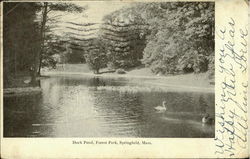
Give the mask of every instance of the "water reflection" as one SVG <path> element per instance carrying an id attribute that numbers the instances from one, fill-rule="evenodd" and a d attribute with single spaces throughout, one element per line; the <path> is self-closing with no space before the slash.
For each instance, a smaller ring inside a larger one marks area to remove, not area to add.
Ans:
<path id="1" fill-rule="evenodd" d="M 214 137 L 214 125 L 202 125 L 201 120 L 203 112 L 209 113 L 212 117 L 214 114 L 214 93 L 205 93 L 166 92 L 148 91 L 144 91 L 143 86 L 139 87 L 136 85 L 137 91 L 122 91 L 123 87 L 135 88 L 135 84 L 128 79 L 120 78 L 118 79 L 94 77 L 96 78 L 74 76 L 68 77 L 63 76 L 59 77 L 53 77 L 41 80 L 42 93 L 38 94 L 4 98 L 4 136 L 13 137 Z M 164 99 L 167 103 L 168 107 L 168 111 L 164 112 L 158 112 L 154 111 L 154 107 L 161 104 Z M 117 89 L 97 89 L 101 87 L 104 88 L 119 88 Z"/>

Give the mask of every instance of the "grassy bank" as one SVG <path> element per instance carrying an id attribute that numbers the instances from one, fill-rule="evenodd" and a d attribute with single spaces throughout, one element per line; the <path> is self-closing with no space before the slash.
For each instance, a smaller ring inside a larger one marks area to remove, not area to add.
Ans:
<path id="1" fill-rule="evenodd" d="M 105 69 L 100 70 L 101 74 L 96 75 L 90 70 L 86 64 L 66 64 L 64 65 L 60 65 L 56 68 L 58 69 L 48 70 L 43 70 L 43 74 L 46 75 L 66 75 L 64 74 L 73 75 L 98 76 L 104 77 L 107 78 L 115 78 L 119 77 L 130 78 L 133 82 L 143 84 L 145 84 L 145 86 L 156 86 L 161 88 L 166 87 L 172 87 L 176 89 L 184 90 L 189 91 L 195 91 L 214 92 L 214 85 L 211 85 L 207 73 L 194 74 L 194 73 L 179 75 L 159 76 L 152 73 L 149 68 L 146 68 L 140 67 L 127 71 L 126 70 L 126 74 L 117 74 L 116 72 L 102 73 L 105 72 L 109 72 L 107 71 L 109 70 Z"/>

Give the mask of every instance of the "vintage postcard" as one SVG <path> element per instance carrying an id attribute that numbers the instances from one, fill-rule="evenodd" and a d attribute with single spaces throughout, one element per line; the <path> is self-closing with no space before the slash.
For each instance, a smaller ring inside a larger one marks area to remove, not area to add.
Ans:
<path id="1" fill-rule="evenodd" d="M 1 1 L 1 158 L 8 158 L 245 158 L 249 158 L 248 123 L 248 30 L 249 2 L 245 0 L 217 0 L 213 1 L 193 0 L 110 0 L 82 1 L 9 1 Z"/>

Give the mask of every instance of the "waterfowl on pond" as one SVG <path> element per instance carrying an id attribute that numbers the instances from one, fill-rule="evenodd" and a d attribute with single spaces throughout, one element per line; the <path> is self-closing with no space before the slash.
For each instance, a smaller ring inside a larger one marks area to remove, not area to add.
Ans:
<path id="1" fill-rule="evenodd" d="M 205 124 L 213 124 L 211 123 L 215 120 L 211 117 L 210 116 L 207 112 L 203 117 L 202 119 L 202 123 Z"/>
<path id="2" fill-rule="evenodd" d="M 155 110 L 162 111 L 166 111 L 167 110 L 166 101 L 163 101 L 161 106 L 154 107 Z"/>

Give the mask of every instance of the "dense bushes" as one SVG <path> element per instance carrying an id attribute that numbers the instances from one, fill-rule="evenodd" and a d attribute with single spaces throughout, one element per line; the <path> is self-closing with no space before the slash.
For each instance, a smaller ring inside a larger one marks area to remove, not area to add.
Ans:
<path id="1" fill-rule="evenodd" d="M 116 72 L 118 74 L 126 74 L 125 70 L 123 69 L 117 69 Z"/>

